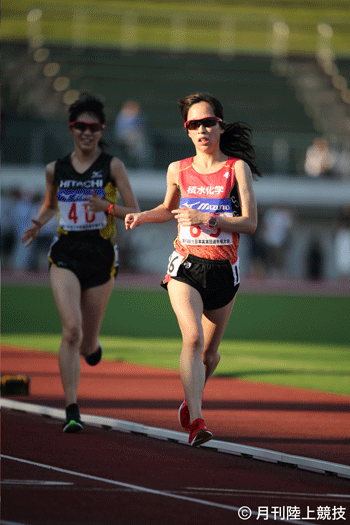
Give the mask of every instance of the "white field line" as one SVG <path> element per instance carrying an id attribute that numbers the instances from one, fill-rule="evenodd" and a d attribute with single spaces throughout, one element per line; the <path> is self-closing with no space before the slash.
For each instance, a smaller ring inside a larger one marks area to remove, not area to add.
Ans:
<path id="1" fill-rule="evenodd" d="M 222 504 L 200 499 L 174 494 L 170 492 L 151 489 L 151 488 L 135 485 L 91 475 L 68 470 L 53 466 L 30 461 L 23 459 L 1 454 L 1 458 L 22 463 L 25 464 L 42 468 L 69 475 L 100 482 L 110 484 L 132 490 L 149 494 L 171 498 L 207 506 L 230 511 L 237 512 L 241 509 L 239 507 Z M 295 523 L 295 521 L 285 520 L 272 515 L 268 515 L 268 518 L 272 520 L 283 521 L 286 523 Z M 310 522 L 297 521 L 299 525 L 310 525 Z M 254 511 L 251 511 L 252 515 L 258 516 L 258 512 Z"/>

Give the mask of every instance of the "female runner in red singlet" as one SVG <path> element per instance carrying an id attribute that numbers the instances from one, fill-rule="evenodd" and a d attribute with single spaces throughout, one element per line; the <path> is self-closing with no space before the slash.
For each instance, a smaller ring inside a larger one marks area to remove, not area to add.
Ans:
<path id="1" fill-rule="evenodd" d="M 208 429 L 203 419 L 201 408 L 204 386 L 215 370 L 220 360 L 219 346 L 230 317 L 239 283 L 239 263 L 237 253 L 240 233 L 253 234 L 257 226 L 257 208 L 253 190 L 252 172 L 260 176 L 260 172 L 254 162 L 255 153 L 250 141 L 250 128 L 239 123 L 225 124 L 221 102 L 209 94 L 195 93 L 180 100 L 180 107 L 186 130 L 196 149 L 196 156 L 169 164 L 167 176 L 167 190 L 163 204 L 149 211 L 128 214 L 125 219 L 126 228 L 131 229 L 145 222 L 157 223 L 169 221 L 174 217 L 178 222 L 178 235 L 174 244 L 175 252 L 170 256 L 167 274 L 162 284 L 167 290 L 182 333 L 183 343 L 180 359 L 180 374 L 186 399 L 179 408 L 179 422 L 189 433 L 189 443 L 193 446 L 199 446 L 212 438 L 212 434 Z"/>

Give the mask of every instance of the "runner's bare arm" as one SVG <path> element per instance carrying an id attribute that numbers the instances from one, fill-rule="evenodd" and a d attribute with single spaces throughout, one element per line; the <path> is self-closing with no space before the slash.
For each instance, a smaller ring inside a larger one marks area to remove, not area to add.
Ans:
<path id="1" fill-rule="evenodd" d="M 126 229 L 132 229 L 135 227 L 140 225 L 145 222 L 152 223 L 160 223 L 169 221 L 174 218 L 171 210 L 179 204 L 179 197 L 180 195 L 178 185 L 178 180 L 179 162 L 175 162 L 171 164 L 170 163 L 167 174 L 167 188 L 165 197 L 163 203 L 155 208 L 154 209 L 134 214 L 130 214 L 126 216 L 125 221 Z"/>
<path id="2" fill-rule="evenodd" d="M 54 184 L 54 176 L 55 162 L 52 162 L 46 166 L 46 189 L 44 202 L 36 219 L 32 219 L 33 225 L 26 230 L 22 238 L 22 243 L 27 242 L 26 247 L 28 247 L 36 238 L 42 226 L 52 219 L 57 212 L 58 208 L 57 199 L 57 188 Z"/>

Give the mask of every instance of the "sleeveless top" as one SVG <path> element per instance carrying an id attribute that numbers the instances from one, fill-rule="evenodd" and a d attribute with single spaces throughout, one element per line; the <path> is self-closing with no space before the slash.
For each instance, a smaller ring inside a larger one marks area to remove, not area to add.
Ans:
<path id="1" fill-rule="evenodd" d="M 93 164 L 82 174 L 76 171 L 73 166 L 69 155 L 56 161 L 54 176 L 54 183 L 57 187 L 57 197 L 59 209 L 58 218 L 58 235 L 81 232 L 81 235 L 100 236 L 105 239 L 113 239 L 116 233 L 115 220 L 116 218 L 104 212 L 91 212 L 88 208 L 88 201 L 84 198 L 91 195 L 93 189 L 96 195 L 113 203 L 117 203 L 117 189 L 111 178 L 110 167 L 112 156 L 103 151 Z"/>
<path id="2" fill-rule="evenodd" d="M 199 173 L 192 167 L 193 157 L 180 160 L 179 186 L 180 192 L 180 207 L 188 207 L 205 212 L 217 213 L 224 216 L 237 216 L 241 215 L 234 168 L 237 158 L 229 157 L 225 163 L 217 172 L 206 174 Z M 174 243 L 175 250 L 183 256 L 190 254 L 202 258 L 216 260 L 230 260 L 232 265 L 238 260 L 237 251 L 239 243 L 239 233 L 225 232 L 218 228 L 209 228 L 204 224 L 187 227 L 179 225 L 178 230 L 178 235 Z"/>

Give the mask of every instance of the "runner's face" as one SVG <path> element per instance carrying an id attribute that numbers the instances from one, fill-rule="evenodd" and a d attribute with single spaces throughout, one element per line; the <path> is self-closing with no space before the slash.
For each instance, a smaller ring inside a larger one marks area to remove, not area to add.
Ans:
<path id="1" fill-rule="evenodd" d="M 196 130 L 187 130 L 188 134 L 197 150 L 208 153 L 212 152 L 219 147 L 220 137 L 224 131 L 217 122 L 216 126 L 206 127 L 204 125 L 200 125 Z M 211 116 L 215 116 L 213 107 L 208 102 L 201 101 L 191 106 L 188 111 L 187 120 L 199 120 Z"/>
<path id="2" fill-rule="evenodd" d="M 75 146 L 84 151 L 91 151 L 97 148 L 99 141 L 103 134 L 103 130 L 95 132 L 91 131 L 89 127 L 82 131 L 74 128 L 70 128 L 71 135 L 73 135 Z M 82 121 L 88 123 L 99 123 L 99 119 L 95 115 L 85 112 L 77 116 L 77 121 Z"/>

